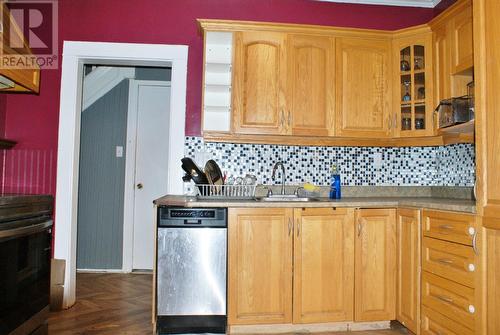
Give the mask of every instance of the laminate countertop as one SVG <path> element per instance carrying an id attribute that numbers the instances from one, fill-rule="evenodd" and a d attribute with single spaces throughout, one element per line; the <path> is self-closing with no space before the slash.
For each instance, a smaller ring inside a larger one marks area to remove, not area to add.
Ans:
<path id="1" fill-rule="evenodd" d="M 476 213 L 476 205 L 475 201 L 466 199 L 457 199 L 430 197 L 347 197 L 340 199 L 319 198 L 319 201 L 302 202 L 300 201 L 279 201 L 239 200 L 199 200 L 195 197 L 189 196 L 167 195 L 154 201 L 154 204 L 158 206 L 202 207 L 216 207 L 239 208 L 243 207 L 264 208 L 288 207 L 299 208 L 309 207 L 316 208 L 334 207 L 375 208 L 393 208 L 397 207 L 418 208 L 471 213 Z"/>

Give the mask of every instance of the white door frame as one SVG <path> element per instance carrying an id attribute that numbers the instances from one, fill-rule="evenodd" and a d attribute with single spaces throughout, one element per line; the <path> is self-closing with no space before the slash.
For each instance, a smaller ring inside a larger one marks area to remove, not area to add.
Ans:
<path id="1" fill-rule="evenodd" d="M 182 194 L 182 173 L 178 165 L 184 153 L 187 63 L 188 47 L 183 45 L 168 45 L 64 41 L 63 51 L 60 102 L 58 142 L 57 177 L 55 213 L 55 258 L 66 260 L 63 307 L 67 308 L 75 304 L 76 292 L 76 251 L 77 229 L 78 180 L 83 71 L 84 64 L 172 67 L 171 88 L 170 121 L 168 132 L 169 141 L 168 184 L 168 193 L 175 194 Z"/>
<path id="2" fill-rule="evenodd" d="M 127 141 L 125 157 L 126 161 L 124 197 L 124 211 L 123 234 L 123 251 L 122 272 L 131 272 L 133 269 L 133 248 L 134 226 L 135 182 L 136 154 L 137 127 L 138 103 L 138 88 L 142 85 L 152 86 L 171 87 L 171 81 L 165 81 L 139 80 L 129 79 L 129 94 L 127 120 Z"/>

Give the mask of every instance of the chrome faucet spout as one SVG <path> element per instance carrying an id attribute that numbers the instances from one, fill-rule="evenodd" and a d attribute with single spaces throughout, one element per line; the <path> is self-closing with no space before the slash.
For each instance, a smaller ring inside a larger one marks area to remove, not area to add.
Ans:
<path id="1" fill-rule="evenodd" d="M 281 195 L 285 195 L 285 177 L 286 179 L 285 172 L 285 168 L 283 162 L 279 161 L 274 164 L 272 172 L 272 177 L 273 181 L 275 179 L 276 171 L 278 168 L 279 166 L 281 169 L 282 180 L 281 187 Z"/>

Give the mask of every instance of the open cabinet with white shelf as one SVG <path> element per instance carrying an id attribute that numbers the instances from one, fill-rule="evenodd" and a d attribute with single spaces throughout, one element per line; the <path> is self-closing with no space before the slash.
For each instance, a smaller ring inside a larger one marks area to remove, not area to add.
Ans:
<path id="1" fill-rule="evenodd" d="M 233 35 L 231 32 L 214 32 L 208 31 L 205 35 L 205 47 L 203 101 L 203 131 L 217 131 L 226 132 L 230 131 L 231 125 L 231 102 L 232 68 L 232 63 L 233 51 L 232 53 Z"/>

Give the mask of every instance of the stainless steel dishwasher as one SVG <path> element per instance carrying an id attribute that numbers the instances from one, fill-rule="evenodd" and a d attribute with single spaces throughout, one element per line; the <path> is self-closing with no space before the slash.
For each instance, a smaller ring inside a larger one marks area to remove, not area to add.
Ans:
<path id="1" fill-rule="evenodd" d="M 226 297 L 227 287 L 227 208 L 194 208 L 158 207 L 157 285 L 157 326 L 158 334 L 201 333 L 225 333 L 227 321 L 227 301 Z"/>

